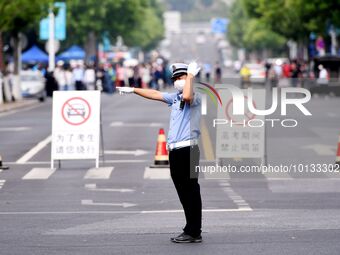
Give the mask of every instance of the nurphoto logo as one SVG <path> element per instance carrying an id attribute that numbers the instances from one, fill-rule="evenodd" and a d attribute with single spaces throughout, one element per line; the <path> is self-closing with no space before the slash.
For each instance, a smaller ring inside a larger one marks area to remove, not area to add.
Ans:
<path id="1" fill-rule="evenodd" d="M 289 119 L 287 118 L 283 119 L 255 118 L 255 116 L 268 116 L 273 114 L 277 110 L 280 101 L 280 116 L 287 116 L 287 107 L 296 107 L 304 116 L 311 116 L 312 114 L 305 106 L 311 99 L 311 95 L 310 91 L 304 88 L 280 88 L 280 96 L 277 88 L 272 88 L 272 96 L 271 105 L 266 108 L 258 109 L 256 106 L 254 94 L 255 89 L 249 88 L 243 90 L 233 85 L 225 85 L 224 89 L 227 89 L 231 94 L 231 99 L 225 107 L 222 101 L 223 97 L 214 89 L 212 91 L 220 103 L 221 107 L 229 108 L 230 104 L 232 107 L 232 116 L 246 116 L 247 118 L 237 121 L 233 119 L 227 114 L 229 117 L 224 119 L 218 118 L 213 119 L 213 127 L 220 125 L 230 125 L 231 127 L 237 125 L 247 127 L 262 127 L 266 123 L 270 123 L 273 128 L 278 121 L 282 127 L 296 127 L 299 122 L 295 119 Z M 202 106 L 202 115 L 207 115 L 207 104 L 206 95 L 203 95 Z M 211 94 L 205 93 L 212 98 Z M 290 97 L 294 94 L 294 98 Z M 211 86 L 208 87 L 211 91 Z M 265 101 L 265 95 L 263 99 Z"/>

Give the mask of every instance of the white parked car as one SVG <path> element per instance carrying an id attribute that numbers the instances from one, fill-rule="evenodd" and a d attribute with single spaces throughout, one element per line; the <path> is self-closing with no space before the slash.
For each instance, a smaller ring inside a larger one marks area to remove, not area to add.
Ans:
<path id="1" fill-rule="evenodd" d="M 266 76 L 265 69 L 264 65 L 255 63 L 248 63 L 250 64 L 246 64 L 249 69 L 251 74 L 250 78 L 250 82 L 253 83 L 259 83 L 264 84 L 266 79 Z"/>
<path id="2" fill-rule="evenodd" d="M 23 70 L 20 75 L 21 81 L 21 87 L 22 95 L 23 97 L 32 98 L 37 98 L 42 102 L 45 100 L 46 96 L 45 83 L 45 79 L 41 73 L 40 71 L 24 70 Z"/>
<path id="3" fill-rule="evenodd" d="M 204 44 L 206 42 L 206 38 L 203 32 L 199 32 L 196 37 L 196 44 Z"/>

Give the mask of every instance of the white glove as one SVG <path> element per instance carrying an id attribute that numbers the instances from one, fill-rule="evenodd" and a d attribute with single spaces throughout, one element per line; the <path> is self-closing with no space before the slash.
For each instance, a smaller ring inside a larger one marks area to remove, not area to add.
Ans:
<path id="1" fill-rule="evenodd" d="M 193 74 L 191 75 L 196 76 L 200 70 L 201 69 L 196 62 L 192 62 L 188 65 L 187 72 L 189 74 Z"/>
<path id="2" fill-rule="evenodd" d="M 120 95 L 126 94 L 130 94 L 134 93 L 134 88 L 132 87 L 117 87 L 118 90 Z"/>

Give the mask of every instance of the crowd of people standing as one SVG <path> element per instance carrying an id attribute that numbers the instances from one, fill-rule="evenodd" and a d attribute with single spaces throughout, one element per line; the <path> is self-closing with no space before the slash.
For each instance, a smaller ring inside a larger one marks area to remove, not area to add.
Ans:
<path id="1" fill-rule="evenodd" d="M 161 89 L 171 85 L 171 74 L 166 61 L 160 60 L 154 62 L 144 63 L 138 63 L 127 65 L 123 62 L 117 63 L 106 63 L 100 64 L 97 68 L 92 64 L 88 64 L 86 65 L 81 62 L 72 65 L 59 61 L 53 73 L 47 73 L 47 87 L 51 90 L 100 90 L 107 93 L 114 93 L 117 87 L 122 87 L 127 86 L 131 87 Z"/>
<path id="2" fill-rule="evenodd" d="M 309 80 L 316 80 L 317 84 L 327 84 L 329 79 L 329 74 L 322 64 L 317 67 L 317 72 L 315 72 L 314 68 L 311 69 L 307 62 L 294 60 L 292 61 L 286 61 L 281 64 L 274 63 L 265 65 L 266 69 L 266 79 L 270 82 L 272 86 L 286 86 L 299 87 L 304 86 L 304 81 Z"/>

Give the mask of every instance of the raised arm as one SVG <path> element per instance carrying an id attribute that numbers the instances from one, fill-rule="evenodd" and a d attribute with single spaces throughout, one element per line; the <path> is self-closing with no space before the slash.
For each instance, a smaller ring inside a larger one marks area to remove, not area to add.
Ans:
<path id="1" fill-rule="evenodd" d="M 185 85 L 183 89 L 183 100 L 186 102 L 191 103 L 193 99 L 193 82 L 194 76 L 192 74 L 188 74 L 185 80 Z"/>
<path id="2" fill-rule="evenodd" d="M 200 69 L 200 68 L 196 62 L 191 62 L 188 66 L 187 72 L 187 76 L 185 81 L 185 85 L 183 89 L 183 100 L 191 104 L 194 97 L 193 88 L 193 82 L 194 78 L 198 73 Z"/>

